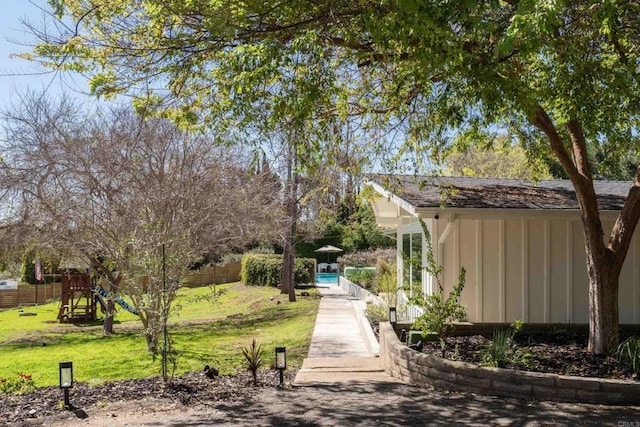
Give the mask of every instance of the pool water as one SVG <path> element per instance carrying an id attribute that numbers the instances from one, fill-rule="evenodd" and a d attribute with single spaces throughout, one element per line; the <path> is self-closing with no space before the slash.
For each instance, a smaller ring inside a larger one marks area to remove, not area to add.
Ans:
<path id="1" fill-rule="evenodd" d="M 327 285 L 338 285 L 338 274 L 336 273 L 316 273 L 316 284 Z"/>

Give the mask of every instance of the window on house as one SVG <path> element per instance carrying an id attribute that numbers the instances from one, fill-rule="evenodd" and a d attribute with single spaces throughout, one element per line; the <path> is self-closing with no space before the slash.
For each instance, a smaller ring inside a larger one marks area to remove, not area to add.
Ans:
<path id="1" fill-rule="evenodd" d="M 405 286 L 411 283 L 411 234 L 403 234 L 402 258 L 403 260 L 403 285 Z"/>
<path id="2" fill-rule="evenodd" d="M 420 289 L 422 284 L 422 233 L 413 233 L 411 236 L 411 242 L 412 254 L 411 252 L 412 261 L 411 266 L 412 264 L 411 283 L 416 289 Z"/>
<path id="3" fill-rule="evenodd" d="M 403 261 L 403 285 L 411 288 L 409 293 L 412 297 L 414 294 L 414 289 L 421 290 L 422 280 L 421 268 L 422 262 L 422 233 L 405 233 L 403 237 L 402 255 Z"/>

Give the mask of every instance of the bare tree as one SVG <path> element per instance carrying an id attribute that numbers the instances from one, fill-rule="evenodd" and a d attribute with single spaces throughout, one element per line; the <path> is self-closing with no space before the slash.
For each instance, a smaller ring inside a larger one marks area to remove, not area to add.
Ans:
<path id="1" fill-rule="evenodd" d="M 65 100 L 55 104 L 36 96 L 26 96 L 22 106 L 4 114 L 7 123 L 2 151 L 4 162 L 0 167 L 0 182 L 16 208 L 15 226 L 36 230 L 40 241 L 58 249 L 79 252 L 86 256 L 110 291 L 126 295 L 132 302 L 143 324 L 149 352 L 157 353 L 159 335 L 166 320 L 177 285 L 187 268 L 204 254 L 241 247 L 264 236 L 268 229 L 272 190 L 266 183 L 247 172 L 246 156 L 238 149 L 206 135 L 193 135 L 183 132 L 165 120 L 144 120 L 124 109 L 114 109 L 84 117 L 78 107 Z M 111 330 L 112 311 L 105 322 L 105 331 Z M 165 264 L 161 257 L 163 245 L 166 251 Z M 162 288 L 168 282 L 168 290 Z"/>

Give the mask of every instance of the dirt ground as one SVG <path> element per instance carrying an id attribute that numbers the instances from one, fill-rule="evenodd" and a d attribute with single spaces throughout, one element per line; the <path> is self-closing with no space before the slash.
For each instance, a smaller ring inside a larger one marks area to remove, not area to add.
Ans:
<path id="1" fill-rule="evenodd" d="M 173 399 L 146 398 L 141 400 L 107 403 L 79 409 L 75 412 L 60 412 L 44 418 L 23 421 L 12 425 L 31 426 L 204 426 L 216 425 L 243 426 L 417 426 L 423 425 L 444 426 L 458 425 L 473 426 L 513 425 L 540 426 L 581 426 L 585 425 L 627 427 L 640 426 L 640 407 L 622 407 L 530 401 L 497 398 L 460 393 L 447 393 L 400 384 L 385 383 L 369 384 L 356 383 L 317 387 L 264 387 L 251 394 L 236 399 L 207 402 L 202 401 L 182 403 Z"/>

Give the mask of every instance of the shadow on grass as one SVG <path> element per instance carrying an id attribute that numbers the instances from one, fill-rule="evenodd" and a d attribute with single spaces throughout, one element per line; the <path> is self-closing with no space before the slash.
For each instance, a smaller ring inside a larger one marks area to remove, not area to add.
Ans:
<path id="1" fill-rule="evenodd" d="M 79 322 L 68 322 L 59 324 L 62 326 L 65 326 L 74 327 L 82 329 L 82 328 L 97 327 L 102 327 L 104 322 L 104 319 L 96 319 L 98 320 Z M 122 323 L 120 320 L 116 320 L 114 319 L 113 323 L 114 325 L 118 325 Z"/>
<path id="2" fill-rule="evenodd" d="M 203 366 L 211 363 L 224 366 L 231 361 L 231 365 L 244 364 L 244 360 L 241 352 L 241 346 L 255 334 L 256 328 L 264 331 L 265 335 L 261 340 L 262 344 L 267 345 L 272 344 L 274 331 L 284 325 L 293 323 L 301 319 L 307 320 L 310 312 L 315 314 L 315 307 L 312 311 L 309 304 L 295 304 L 281 304 L 242 314 L 229 317 L 225 319 L 207 323 L 183 325 L 179 328 L 171 329 L 170 334 L 175 342 L 179 360 L 197 361 Z M 308 349 L 309 339 L 304 333 L 299 336 L 286 338 L 289 356 L 292 360 L 305 354 Z M 188 343 L 199 343 L 206 341 L 211 343 L 210 347 L 196 346 Z M 308 332 L 310 337 L 312 325 Z"/>
<path id="3" fill-rule="evenodd" d="M 184 325 L 170 328 L 172 336 L 187 336 L 200 333 L 212 333 L 216 336 L 228 336 L 237 335 L 238 331 L 256 327 L 269 328 L 304 315 L 308 310 L 308 306 L 289 306 L 285 304 L 266 308 L 253 312 L 235 315 L 219 321 Z M 100 340 L 138 338 L 142 335 L 140 329 L 128 330 L 115 330 L 114 334 L 104 336 L 101 329 L 96 327 L 102 323 L 93 323 L 74 324 L 60 330 L 29 333 L 9 342 L 1 343 L 3 347 L 10 349 L 17 349 L 36 346 L 61 344 L 66 345 L 82 344 L 92 341 Z"/>
<path id="4" fill-rule="evenodd" d="M 212 334 L 215 336 L 233 336 L 238 335 L 238 331 L 260 328 L 273 328 L 298 318 L 308 317 L 310 308 L 308 305 L 301 306 L 289 305 L 286 304 L 263 308 L 257 311 L 229 316 L 227 318 L 215 321 L 200 323 L 185 324 L 175 327 L 170 327 L 170 333 L 175 336 L 187 336 L 193 334 Z M 314 315 L 316 310 L 312 310 Z"/>
<path id="5" fill-rule="evenodd" d="M 220 328 L 240 328 L 252 327 L 258 323 L 263 327 L 274 326 L 292 319 L 303 317 L 309 314 L 310 307 L 306 305 L 296 306 L 294 302 L 292 305 L 286 304 L 264 308 L 258 311 L 242 314 L 236 317 L 227 319 L 216 324 Z"/>
<path id="6" fill-rule="evenodd" d="M 24 348 L 43 347 L 68 346 L 81 345 L 89 343 L 97 343 L 102 344 L 109 340 L 129 340 L 133 338 L 138 339 L 141 337 L 140 331 L 123 331 L 108 335 L 104 335 L 100 329 L 93 331 L 60 331 L 32 334 L 18 338 L 9 342 L 0 343 L 0 347 L 8 351 L 26 349 Z"/>

